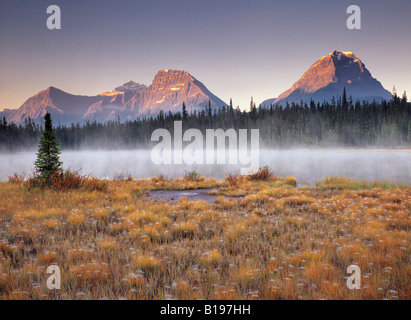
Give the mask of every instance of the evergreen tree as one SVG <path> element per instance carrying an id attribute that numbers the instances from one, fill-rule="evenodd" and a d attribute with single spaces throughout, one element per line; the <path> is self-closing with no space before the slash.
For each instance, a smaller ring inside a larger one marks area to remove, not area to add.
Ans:
<path id="1" fill-rule="evenodd" d="M 35 163 L 34 162 L 37 177 L 44 183 L 47 183 L 52 176 L 58 174 L 62 169 L 62 163 L 59 158 L 60 152 L 55 133 L 53 129 L 52 124 L 51 116 L 48 112 L 44 118 L 45 122 L 45 126 L 42 138 L 40 139 L 38 151 L 37 156 Z"/>
<path id="2" fill-rule="evenodd" d="M 104 123 L 90 122 L 59 126 L 55 128 L 57 140 L 64 149 L 78 149 L 84 146 L 111 149 L 120 148 L 135 149 L 150 144 L 151 134 L 155 129 L 162 128 L 173 131 L 174 121 L 185 119 L 184 128 L 196 128 L 205 134 L 205 129 L 221 128 L 225 130 L 232 128 L 236 130 L 251 128 L 259 129 L 261 141 L 268 147 L 297 146 L 321 146 L 325 147 L 338 142 L 342 145 L 355 147 L 378 146 L 391 147 L 397 145 L 411 147 L 411 104 L 405 94 L 390 101 L 375 102 L 357 101 L 353 102 L 346 91 L 341 97 L 330 102 L 314 102 L 299 104 L 287 102 L 285 107 L 273 104 L 267 107 L 261 106 L 257 109 L 254 101 L 250 102 L 250 111 L 241 111 L 238 106 L 233 110 L 231 105 L 212 109 L 210 100 L 200 112 L 194 112 L 190 116 L 185 107 L 185 112 L 162 112 L 157 116 L 149 118 L 139 118 L 123 122 L 112 120 Z M 3 118 L 0 122 L 0 151 L 15 151 L 26 150 L 32 146 L 38 144 L 44 130 L 30 118 L 18 125 Z"/>
<path id="3" fill-rule="evenodd" d="M 253 100 L 253 97 L 251 97 L 250 106 L 250 118 L 253 122 L 254 125 L 257 118 L 257 113 L 258 115 L 256 105 Z"/>
<path id="4" fill-rule="evenodd" d="M 184 101 L 182 107 L 183 120 L 186 121 L 187 121 L 188 117 L 188 114 L 185 103 Z"/>
<path id="5" fill-rule="evenodd" d="M 346 108 L 348 105 L 347 97 L 346 93 L 346 89 L 345 86 L 343 92 L 343 96 L 342 100 L 343 99 L 342 103 L 344 108 Z"/>
<path id="6" fill-rule="evenodd" d="M 406 105 L 408 100 L 406 91 L 405 90 L 402 97 L 402 101 L 401 101 L 403 105 Z"/>

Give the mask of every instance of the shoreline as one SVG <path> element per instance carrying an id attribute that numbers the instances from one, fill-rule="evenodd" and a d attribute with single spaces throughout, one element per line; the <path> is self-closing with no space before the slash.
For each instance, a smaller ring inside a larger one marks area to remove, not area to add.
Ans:
<path id="1" fill-rule="evenodd" d="M 326 151 L 345 152 L 380 152 L 378 151 L 385 152 L 394 151 L 411 152 L 411 147 L 386 148 L 378 147 L 363 148 L 349 147 L 322 147 L 324 148 L 319 147 L 311 148 L 307 147 L 301 148 L 298 147 L 294 148 L 260 148 L 259 152 L 276 151 L 284 151 L 315 152 L 315 151 L 322 152 Z M 138 148 L 136 149 L 72 149 L 62 149 L 61 152 L 71 153 L 84 152 L 107 152 L 111 153 L 118 152 L 145 151 L 143 152 L 151 151 L 151 148 Z M 0 151 L 0 155 L 17 154 L 37 153 L 37 148 L 32 150 L 6 151 Z"/>

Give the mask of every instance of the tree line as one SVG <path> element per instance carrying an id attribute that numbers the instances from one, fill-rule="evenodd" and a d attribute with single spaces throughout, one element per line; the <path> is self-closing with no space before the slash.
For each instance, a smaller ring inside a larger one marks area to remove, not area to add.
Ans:
<path id="1" fill-rule="evenodd" d="M 372 102 L 353 102 L 351 98 L 347 99 L 345 89 L 342 96 L 329 102 L 320 103 L 288 103 L 283 107 L 278 105 L 256 106 L 252 99 L 248 113 L 232 106 L 232 104 L 213 110 L 210 103 L 200 111 L 188 112 L 184 103 L 181 112 L 161 112 L 155 117 L 123 121 L 109 121 L 105 123 L 90 121 L 82 124 L 60 125 L 54 129 L 61 149 L 132 149 L 150 146 L 151 134 L 155 129 L 164 128 L 173 133 L 174 121 L 182 121 L 184 130 L 195 127 L 205 133 L 205 129 L 260 129 L 260 146 L 271 148 L 304 147 L 381 147 L 390 148 L 411 146 L 411 106 L 405 93 L 401 98 L 394 94 L 392 101 Z M 16 151 L 36 148 L 43 132 L 43 127 L 30 119 L 26 119 L 23 124 L 8 123 L 4 118 L 0 123 L 0 151 Z"/>

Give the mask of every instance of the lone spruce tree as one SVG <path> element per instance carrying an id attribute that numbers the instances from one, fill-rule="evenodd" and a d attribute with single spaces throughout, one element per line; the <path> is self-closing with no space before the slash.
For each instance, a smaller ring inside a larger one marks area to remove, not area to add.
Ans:
<path id="1" fill-rule="evenodd" d="M 42 183 L 48 183 L 51 177 L 61 172 L 62 168 L 62 163 L 60 160 L 59 156 L 61 152 L 59 148 L 55 133 L 53 129 L 52 124 L 51 116 L 48 112 L 44 117 L 45 123 L 45 129 L 42 137 L 40 141 L 36 160 L 34 164 L 35 166 L 36 175 Z"/>

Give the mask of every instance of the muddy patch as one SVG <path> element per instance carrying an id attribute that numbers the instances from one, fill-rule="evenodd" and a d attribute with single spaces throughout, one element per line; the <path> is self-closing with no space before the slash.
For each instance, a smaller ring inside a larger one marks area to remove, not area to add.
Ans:
<path id="1" fill-rule="evenodd" d="M 208 194 L 212 191 L 217 189 L 200 189 L 196 190 L 158 190 L 152 191 L 147 194 L 147 198 L 155 201 L 168 202 L 176 202 L 182 198 L 186 198 L 190 201 L 195 201 L 202 200 L 208 203 L 213 203 L 217 198 L 217 196 Z"/>

